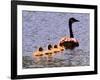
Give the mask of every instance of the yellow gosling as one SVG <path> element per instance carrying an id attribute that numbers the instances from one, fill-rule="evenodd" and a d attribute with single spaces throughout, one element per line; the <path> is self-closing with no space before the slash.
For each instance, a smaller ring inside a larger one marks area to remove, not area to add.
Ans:
<path id="1" fill-rule="evenodd" d="M 58 43 L 58 49 L 59 49 L 61 53 L 65 50 L 64 46 L 60 43 L 59 45 Z"/>
<path id="2" fill-rule="evenodd" d="M 58 45 L 54 45 L 53 49 L 52 49 L 55 54 L 60 52 L 61 51 L 58 47 Z"/>
<path id="3" fill-rule="evenodd" d="M 44 51 L 44 58 L 45 56 L 47 61 L 48 61 L 52 60 L 53 56 L 52 45 L 48 45 L 48 50 Z"/>
<path id="4" fill-rule="evenodd" d="M 43 56 L 43 48 L 41 46 L 37 51 L 33 52 L 32 55 L 35 60 L 35 62 L 40 62 L 40 61 Z"/>

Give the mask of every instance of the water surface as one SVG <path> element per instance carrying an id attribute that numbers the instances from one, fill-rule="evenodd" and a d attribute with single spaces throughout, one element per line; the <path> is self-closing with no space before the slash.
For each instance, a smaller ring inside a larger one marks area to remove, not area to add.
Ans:
<path id="1" fill-rule="evenodd" d="M 74 66 L 85 66 L 89 65 L 90 53 L 90 33 L 89 29 L 90 29 L 89 25 L 90 26 L 89 22 L 90 16 L 88 13 L 72 13 L 54 12 L 50 12 L 32 11 L 27 11 L 23 10 L 22 13 L 22 46 L 23 64 L 23 68 L 30 68 L 47 67 L 60 67 L 67 66 L 65 67 Z M 49 63 L 45 62 L 47 61 L 41 60 L 38 64 L 34 62 L 34 58 L 32 58 L 32 52 L 37 51 L 35 50 L 39 47 L 43 47 L 44 51 L 45 49 L 46 51 L 48 44 L 52 44 L 53 45 L 57 43 L 63 36 L 69 36 L 69 30 L 68 21 L 70 17 L 73 17 L 80 21 L 81 22 L 75 23 L 73 25 L 73 31 L 75 38 L 79 40 L 79 47 L 71 51 L 69 50 L 64 51 L 63 54 L 56 55 L 53 60 Z"/>

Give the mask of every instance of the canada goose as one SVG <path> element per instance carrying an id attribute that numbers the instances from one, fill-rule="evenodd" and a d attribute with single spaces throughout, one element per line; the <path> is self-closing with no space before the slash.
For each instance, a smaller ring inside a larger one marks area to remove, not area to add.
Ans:
<path id="1" fill-rule="evenodd" d="M 79 20 L 76 20 L 76 19 L 72 17 L 72 18 L 69 19 L 69 27 L 70 37 L 64 37 L 60 40 L 60 44 L 62 44 L 65 48 L 66 49 L 74 49 L 74 48 L 79 46 L 79 43 L 77 39 L 75 39 L 73 33 L 72 28 L 72 24 L 75 22 L 79 22 Z"/>
<path id="2" fill-rule="evenodd" d="M 40 61 L 43 56 L 43 48 L 41 47 L 39 48 L 38 49 L 38 50 L 34 52 L 33 52 L 32 56 L 33 54 L 33 58 L 35 58 L 35 61 L 38 62 Z"/>

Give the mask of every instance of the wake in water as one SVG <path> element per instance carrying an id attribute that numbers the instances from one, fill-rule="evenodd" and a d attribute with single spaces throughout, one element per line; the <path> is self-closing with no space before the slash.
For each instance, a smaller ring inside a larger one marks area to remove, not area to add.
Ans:
<path id="1" fill-rule="evenodd" d="M 49 68 L 54 67 L 64 67 L 79 66 L 89 66 L 90 61 L 89 58 L 89 52 L 90 51 L 86 52 L 81 49 L 75 49 L 73 50 L 66 50 L 62 53 L 60 54 L 56 54 L 58 55 L 54 56 L 54 59 L 53 57 L 50 61 L 46 61 L 46 59 L 44 58 L 40 59 L 42 60 L 38 62 L 35 62 L 35 59 L 32 59 L 31 56 L 23 56 L 23 68 L 27 69 L 28 68 L 44 68 L 51 67 Z"/>

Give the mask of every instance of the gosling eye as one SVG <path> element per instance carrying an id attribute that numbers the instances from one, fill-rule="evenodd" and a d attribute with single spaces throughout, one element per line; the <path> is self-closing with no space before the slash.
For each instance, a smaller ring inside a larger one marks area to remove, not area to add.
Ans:
<path id="1" fill-rule="evenodd" d="M 43 54 L 39 55 L 42 56 L 43 56 Z"/>
<path id="2" fill-rule="evenodd" d="M 40 55 L 36 55 L 34 56 L 38 56 Z"/>
<path id="3" fill-rule="evenodd" d="M 48 55 L 48 53 L 45 53 L 45 55 Z"/>
<path id="4" fill-rule="evenodd" d="M 45 53 L 45 55 L 51 55 L 53 53 Z"/>
<path id="5" fill-rule="evenodd" d="M 64 49 L 61 49 L 61 51 L 64 51 Z"/>
<path id="6" fill-rule="evenodd" d="M 53 53 L 48 53 L 51 54 Z"/>

